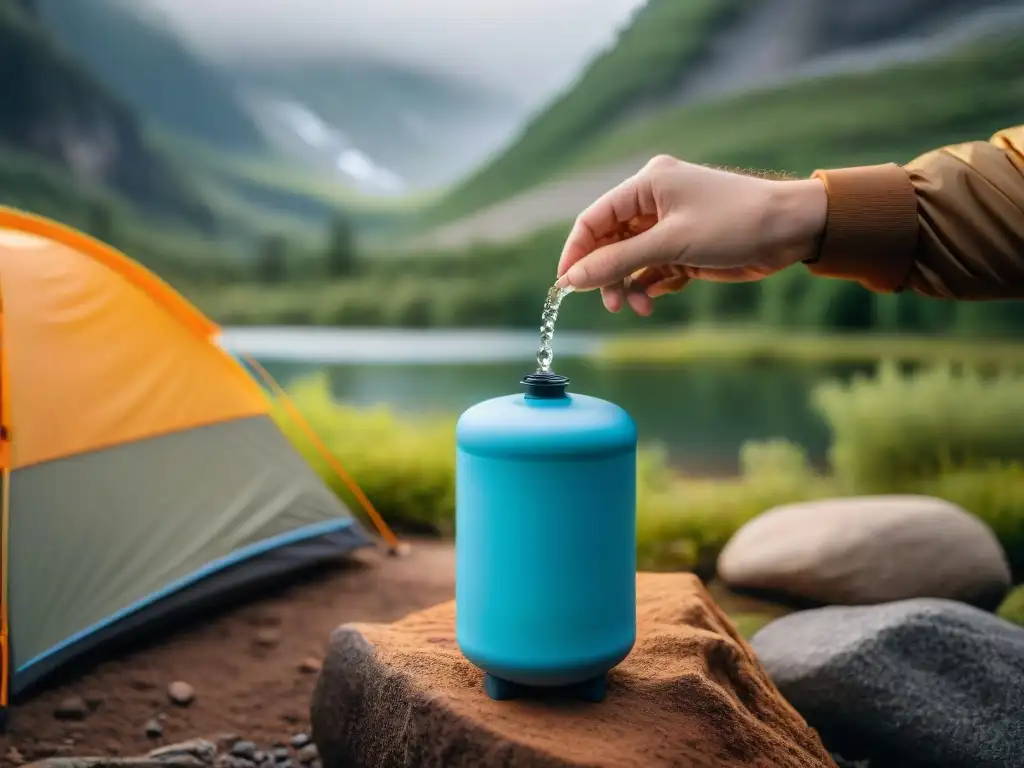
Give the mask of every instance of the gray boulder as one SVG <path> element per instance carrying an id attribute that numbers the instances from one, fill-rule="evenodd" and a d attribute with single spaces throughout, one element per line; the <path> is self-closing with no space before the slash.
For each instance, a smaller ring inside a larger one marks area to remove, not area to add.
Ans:
<path id="1" fill-rule="evenodd" d="M 827 747 L 849 759 L 870 758 L 872 768 L 1024 768 L 1024 629 L 986 612 L 957 602 L 938 599 L 917 599 L 870 607 L 829 607 L 795 613 L 772 622 L 755 635 L 751 644 L 782 694 L 819 733 Z"/>
<path id="2" fill-rule="evenodd" d="M 780 506 L 763 513 L 740 528 L 722 551 L 717 565 L 720 578 L 732 588 L 763 590 L 821 604 L 868 605 L 913 598 L 930 597 L 958 600 L 990 610 L 995 608 L 1010 588 L 1011 576 L 1006 556 L 991 530 L 979 518 L 944 500 L 924 496 L 902 495 L 838 498 Z"/>

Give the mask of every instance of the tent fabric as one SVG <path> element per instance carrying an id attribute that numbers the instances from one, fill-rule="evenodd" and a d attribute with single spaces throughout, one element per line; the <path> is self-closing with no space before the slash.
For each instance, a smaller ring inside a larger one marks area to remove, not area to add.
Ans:
<path id="1" fill-rule="evenodd" d="M 10 483 L 10 534 L 9 607 L 16 620 L 11 626 L 16 674 L 48 651 L 137 604 L 232 553 L 279 536 L 338 520 L 338 501 L 290 445 L 268 417 L 261 416 L 189 430 L 12 471 Z M 18 514 L 22 511 L 64 510 L 59 520 L 44 514 Z"/>
<path id="2" fill-rule="evenodd" d="M 217 327 L 163 282 L 133 261 L 87 236 L 46 220 L 0 207 L 0 435 L 4 501 L 0 535 L 0 710 L 7 706 L 7 692 L 18 693 L 64 663 L 94 647 L 222 594 L 371 543 L 361 526 L 292 447 L 269 416 L 270 401 L 244 368 L 216 344 Z"/>
<path id="3" fill-rule="evenodd" d="M 337 520 L 280 536 L 215 563 L 192 577 L 175 584 L 157 599 L 139 605 L 116 620 L 100 625 L 22 666 L 14 672 L 13 696 L 28 695 L 34 687 L 59 668 L 99 648 L 107 649 L 174 624 L 181 618 L 234 599 L 251 595 L 271 586 L 281 577 L 301 569 L 336 560 L 339 554 L 368 545 L 365 533 L 351 520 Z M 15 640 L 15 654 L 19 653 Z"/>
<path id="4" fill-rule="evenodd" d="M 5 334 L 11 341 L 7 354 L 13 430 L 19 432 L 11 460 L 16 468 L 190 427 L 268 412 L 268 402 L 258 384 L 232 359 L 180 321 L 180 313 L 155 300 L 143 285 L 104 263 L 62 243 L 21 238 L 18 244 L 0 241 L 0 268 L 5 302 Z M 55 361 L 62 361 L 60 375 L 55 375 Z"/>
<path id="5" fill-rule="evenodd" d="M 209 338 L 219 332 L 219 327 L 156 275 L 115 249 L 88 235 L 49 219 L 0 205 L 0 245 L 17 248 L 40 249 L 61 245 L 91 260 L 99 263 L 149 296 L 198 338 Z"/>

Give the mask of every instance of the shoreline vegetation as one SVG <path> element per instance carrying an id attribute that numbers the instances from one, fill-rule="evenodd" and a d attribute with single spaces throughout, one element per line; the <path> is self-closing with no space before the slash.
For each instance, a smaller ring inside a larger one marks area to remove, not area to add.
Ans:
<path id="1" fill-rule="evenodd" d="M 913 365 L 951 364 L 1014 369 L 1024 366 L 1024 343 L 1008 340 L 984 340 L 904 334 L 783 332 L 772 329 L 742 328 L 698 328 L 683 330 L 657 330 L 645 333 L 626 333 L 608 338 L 601 343 L 592 359 L 601 364 L 667 365 L 715 360 L 745 362 L 764 360 L 811 365 L 840 364 L 874 364 L 884 360 Z"/>
<path id="2" fill-rule="evenodd" d="M 765 510 L 781 504 L 839 496 L 899 493 L 933 495 L 960 505 L 988 524 L 1004 547 L 1018 583 L 1024 578 L 1024 374 L 1006 371 L 990 375 L 938 365 L 911 372 L 886 362 L 872 375 L 859 376 L 846 383 L 826 380 L 811 393 L 812 405 L 828 424 L 831 435 L 828 471 L 812 469 L 803 447 L 784 440 L 750 442 L 741 449 L 741 472 L 733 478 L 695 478 L 673 471 L 658 445 L 642 445 L 638 461 L 638 566 L 645 570 L 691 570 L 708 575 L 720 550 L 740 526 Z M 291 399 L 390 524 L 400 531 L 452 535 L 454 525 L 455 415 L 412 418 L 384 407 L 356 408 L 333 399 L 326 376 L 319 375 L 295 383 L 288 389 Z M 295 424 L 279 409 L 276 415 L 281 428 L 322 477 L 359 515 L 359 506 Z M 1008 597 L 1001 614 L 1024 625 L 1024 598 L 1020 590 Z"/>

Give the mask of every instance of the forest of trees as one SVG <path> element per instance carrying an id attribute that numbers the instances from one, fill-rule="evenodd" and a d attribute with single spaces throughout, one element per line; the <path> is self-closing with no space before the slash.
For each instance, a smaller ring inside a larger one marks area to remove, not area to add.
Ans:
<path id="1" fill-rule="evenodd" d="M 555 266 L 568 226 L 548 229 L 523 240 L 505 244 L 480 245 L 457 252 L 413 253 L 361 253 L 348 221 L 340 216 L 330 225 L 320 245 L 301 247 L 276 234 L 254 244 L 255 256 L 249 261 L 218 262 L 213 259 L 173 282 L 219 322 L 226 324 L 332 325 L 418 327 L 535 327 L 545 294 L 554 279 Z M 812 277 L 798 265 L 764 282 L 745 284 L 694 284 L 680 294 L 659 299 L 653 317 L 640 319 L 627 310 L 616 316 L 605 312 L 596 294 L 577 297 L 563 305 L 559 328 L 605 330 L 698 324 L 755 324 L 769 328 L 856 332 L 874 331 L 987 337 L 1014 335 L 1024 322 L 1024 305 L 1020 302 L 957 303 L 903 294 L 878 296 L 851 282 Z"/>

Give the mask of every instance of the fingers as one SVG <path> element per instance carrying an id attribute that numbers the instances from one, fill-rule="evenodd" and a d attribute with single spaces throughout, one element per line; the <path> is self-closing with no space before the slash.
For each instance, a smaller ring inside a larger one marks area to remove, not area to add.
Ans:
<path id="1" fill-rule="evenodd" d="M 767 276 L 771 271 L 756 267 L 736 267 L 722 268 L 686 267 L 687 274 L 693 280 L 700 280 L 710 282 L 733 283 L 757 281 Z"/>
<path id="2" fill-rule="evenodd" d="M 678 292 L 682 290 L 691 282 L 691 278 L 687 275 L 684 274 L 670 277 L 652 284 L 646 289 L 646 295 L 653 299 L 665 295 Z"/>
<path id="3" fill-rule="evenodd" d="M 596 250 L 603 238 L 633 234 L 650 228 L 657 220 L 657 208 L 651 187 L 642 174 L 636 174 L 618 185 L 593 203 L 578 216 L 563 248 L 558 264 L 557 275 L 562 276 L 576 263 Z"/>
<path id="4" fill-rule="evenodd" d="M 627 300 L 631 308 L 640 316 L 649 316 L 654 310 L 653 298 L 644 293 L 634 290 L 627 293 Z"/>
<path id="5" fill-rule="evenodd" d="M 653 300 L 646 294 L 643 286 L 637 286 L 629 277 L 611 286 L 605 286 L 601 288 L 602 301 L 607 310 L 614 313 L 618 313 L 627 304 L 638 314 L 642 316 L 650 315 L 653 310 Z"/>
<path id="6" fill-rule="evenodd" d="M 577 290 L 584 291 L 608 286 L 617 283 L 643 267 L 670 261 L 674 254 L 671 228 L 662 223 L 635 236 L 601 247 L 570 265 L 558 282 L 563 286 L 570 285 Z"/>
<path id="7" fill-rule="evenodd" d="M 601 287 L 602 302 L 607 310 L 613 313 L 618 313 L 622 308 L 624 301 L 624 291 L 621 284 L 616 285 Z"/>

